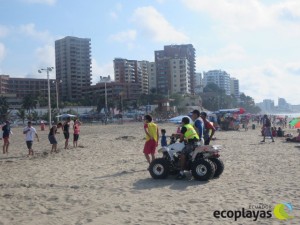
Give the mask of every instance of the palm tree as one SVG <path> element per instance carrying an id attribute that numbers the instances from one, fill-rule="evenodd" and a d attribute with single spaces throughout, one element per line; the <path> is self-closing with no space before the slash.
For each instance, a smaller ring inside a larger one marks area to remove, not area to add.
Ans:
<path id="1" fill-rule="evenodd" d="M 23 126 L 25 122 L 26 114 L 25 109 L 21 108 L 22 109 L 18 109 L 17 115 L 23 122 Z"/>
<path id="2" fill-rule="evenodd" d="M 26 109 L 29 113 L 30 115 L 30 110 L 36 108 L 36 101 L 32 95 L 28 95 L 23 98 L 22 108 Z"/>
<path id="3" fill-rule="evenodd" d="M 1 96 L 0 97 L 0 120 L 4 120 L 2 121 L 6 120 L 9 113 L 9 105 L 5 97 Z"/>

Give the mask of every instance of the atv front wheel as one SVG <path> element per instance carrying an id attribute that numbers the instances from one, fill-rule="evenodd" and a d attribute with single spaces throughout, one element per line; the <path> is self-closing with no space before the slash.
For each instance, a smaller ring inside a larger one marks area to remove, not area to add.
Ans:
<path id="1" fill-rule="evenodd" d="M 153 160 L 150 165 L 149 168 L 150 175 L 155 179 L 164 179 L 168 177 L 169 173 L 169 163 L 166 159 L 162 158 L 158 158 L 154 160 Z"/>
<path id="2" fill-rule="evenodd" d="M 217 178 L 223 173 L 224 169 L 224 164 L 222 160 L 218 158 L 210 158 L 208 159 L 214 163 L 216 168 L 215 171 L 214 177 Z"/>
<path id="3" fill-rule="evenodd" d="M 201 160 L 197 160 L 193 163 L 192 170 L 192 174 L 195 179 L 201 181 L 206 181 L 213 178 L 213 177 L 215 173 L 215 168 L 213 164 L 210 160 L 206 159 L 199 159 Z"/>

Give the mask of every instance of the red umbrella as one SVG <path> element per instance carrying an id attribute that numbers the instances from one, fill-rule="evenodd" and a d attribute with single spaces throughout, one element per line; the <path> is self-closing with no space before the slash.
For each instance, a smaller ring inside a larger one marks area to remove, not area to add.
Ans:
<path id="1" fill-rule="evenodd" d="M 298 122 L 293 126 L 296 128 L 300 128 L 300 121 Z"/>
<path id="2" fill-rule="evenodd" d="M 243 108 L 240 108 L 239 110 L 239 114 L 242 114 L 246 112 L 247 111 Z"/>

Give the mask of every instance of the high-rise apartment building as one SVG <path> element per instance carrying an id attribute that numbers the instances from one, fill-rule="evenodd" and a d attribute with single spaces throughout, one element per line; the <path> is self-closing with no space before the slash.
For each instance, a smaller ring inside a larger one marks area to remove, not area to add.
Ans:
<path id="1" fill-rule="evenodd" d="M 150 63 L 151 62 L 145 61 L 131 60 L 120 58 L 115 58 L 114 61 L 114 70 L 115 80 L 116 82 L 125 83 L 134 83 L 139 84 L 140 94 L 145 93 L 143 94 L 148 94 L 149 92 L 149 68 L 151 68 Z"/>
<path id="2" fill-rule="evenodd" d="M 156 70 L 156 66 L 155 62 L 149 62 L 148 65 L 148 72 L 149 82 L 148 80 L 149 84 L 149 93 L 153 92 L 156 93 L 157 93 L 157 87 Z"/>
<path id="3" fill-rule="evenodd" d="M 231 94 L 234 95 L 237 100 L 240 100 L 240 95 L 239 84 L 239 80 L 235 78 L 231 78 Z"/>
<path id="4" fill-rule="evenodd" d="M 56 79 L 62 81 L 59 87 L 59 93 L 60 98 L 64 101 L 76 101 L 82 99 L 83 95 L 82 90 L 90 86 L 92 77 L 91 70 L 91 39 L 87 38 L 81 38 L 68 36 L 64 38 L 55 41 L 55 53 L 56 75 Z"/>
<path id="5" fill-rule="evenodd" d="M 172 45 L 164 46 L 164 50 L 155 51 L 156 74 L 157 82 L 157 89 L 159 93 L 164 94 L 170 94 L 178 92 L 183 93 L 194 93 L 194 82 L 193 82 L 195 74 L 195 50 L 192 44 L 188 44 L 186 45 Z M 176 74 L 173 73 L 176 72 Z"/>
<path id="6" fill-rule="evenodd" d="M 230 76 L 227 72 L 219 70 L 210 70 L 212 71 L 204 72 L 203 73 L 203 81 L 204 87 L 209 83 L 213 83 L 217 85 L 218 85 L 218 87 L 224 90 L 226 95 L 230 95 L 231 93 L 231 81 Z"/>

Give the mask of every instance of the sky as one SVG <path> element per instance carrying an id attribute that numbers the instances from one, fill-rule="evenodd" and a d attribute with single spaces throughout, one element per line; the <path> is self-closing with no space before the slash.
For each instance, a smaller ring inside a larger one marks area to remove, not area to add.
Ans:
<path id="1" fill-rule="evenodd" d="M 54 41 L 67 36 L 74 36 L 84 38 L 91 38 L 93 83 L 98 82 L 100 76 L 113 75 L 113 58 L 120 57 L 130 59 L 154 61 L 154 51 L 163 49 L 163 45 L 178 44 L 193 44 L 196 50 L 196 71 L 200 72 L 218 69 L 226 71 L 232 77 L 239 79 L 240 85 L 240 91 L 253 98 L 257 104 L 264 99 L 273 99 L 276 106 L 279 97 L 285 98 L 288 103 L 295 104 L 300 104 L 300 90 L 299 86 L 300 78 L 300 0 L 162 0 L 30 0 L 0 0 L 0 74 L 7 74 L 13 77 L 46 77 L 46 74 L 37 73 L 38 69 L 55 65 Z M 55 79 L 55 72 L 51 72 L 50 77 Z"/>

